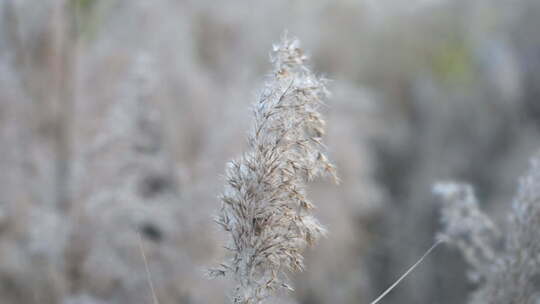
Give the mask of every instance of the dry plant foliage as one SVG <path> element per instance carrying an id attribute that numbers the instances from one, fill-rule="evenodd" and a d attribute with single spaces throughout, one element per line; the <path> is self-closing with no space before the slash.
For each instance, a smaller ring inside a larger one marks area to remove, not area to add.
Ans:
<path id="1" fill-rule="evenodd" d="M 289 39 L 285 33 L 279 45 L 274 45 L 271 57 L 273 70 L 258 101 L 253 108 L 254 124 L 248 138 L 248 150 L 239 158 L 230 162 L 226 170 L 226 187 L 221 197 L 222 205 L 216 221 L 230 236 L 228 248 L 232 254 L 230 260 L 217 269 L 211 270 L 211 275 L 216 276 L 231 274 L 237 283 L 234 295 L 234 303 L 259 303 L 281 288 L 291 289 L 286 276 L 286 271 L 300 271 L 304 268 L 302 252 L 306 247 L 313 244 L 320 236 L 325 234 L 325 230 L 309 211 L 314 207 L 306 196 L 306 182 L 324 175 L 331 175 L 337 183 L 336 170 L 324 154 L 324 147 L 321 141 L 325 124 L 318 109 L 329 93 L 325 88 L 326 81 L 314 75 L 305 65 L 306 58 L 296 39 Z"/>
<path id="2" fill-rule="evenodd" d="M 472 268 L 471 279 L 478 285 L 478 289 L 471 295 L 470 303 L 490 303 L 497 304 L 510 303 L 529 304 L 538 303 L 540 296 L 538 285 L 538 277 L 540 273 L 540 240 L 538 236 L 540 228 L 540 159 L 537 155 L 531 162 L 531 167 L 525 176 L 520 179 L 518 191 L 513 203 L 508 223 L 504 225 L 498 226 L 485 214 L 480 210 L 476 198 L 470 185 L 453 183 L 436 184 L 434 191 L 443 197 L 442 222 L 444 227 L 440 237 L 460 250 Z"/>

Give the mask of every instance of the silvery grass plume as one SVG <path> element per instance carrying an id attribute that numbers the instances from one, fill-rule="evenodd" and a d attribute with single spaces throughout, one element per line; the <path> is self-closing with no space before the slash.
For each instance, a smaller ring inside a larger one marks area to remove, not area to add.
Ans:
<path id="1" fill-rule="evenodd" d="M 514 199 L 510 219 L 502 233 L 498 232 L 492 221 L 479 210 L 470 185 L 450 184 L 435 186 L 435 191 L 441 193 L 445 201 L 442 211 L 442 220 L 445 227 L 442 234 L 450 244 L 456 245 L 464 255 L 468 263 L 473 267 L 479 288 L 471 295 L 470 303 L 506 304 L 510 303 L 529 304 L 537 303 L 540 299 L 540 288 L 538 280 L 540 273 L 540 156 L 532 159 L 530 168 L 526 175 L 520 179 L 518 191 Z"/>
<path id="2" fill-rule="evenodd" d="M 473 281 L 477 281 L 489 274 L 491 267 L 496 261 L 496 253 L 494 249 L 496 243 L 500 237 L 500 233 L 491 219 L 485 213 L 480 210 L 478 202 L 472 185 L 454 182 L 437 183 L 433 188 L 433 192 L 442 198 L 441 216 L 440 220 L 443 226 L 443 230 L 439 233 L 438 238 L 449 244 L 457 247 L 461 252 L 466 260 L 473 268 L 468 274 Z"/>
<path id="3" fill-rule="evenodd" d="M 222 205 L 216 221 L 230 236 L 230 243 L 227 248 L 232 253 L 229 261 L 210 271 L 211 276 L 232 275 L 237 284 L 234 294 L 234 303 L 260 303 L 280 288 L 292 290 L 287 281 L 286 271 L 300 271 L 304 268 L 302 251 L 324 234 L 325 230 L 310 213 L 313 206 L 306 196 L 306 182 L 323 175 L 330 175 L 337 181 L 335 169 L 324 154 L 321 139 L 324 134 L 325 123 L 318 110 L 328 93 L 325 80 L 317 77 L 304 65 L 307 58 L 299 47 L 298 39 L 289 39 L 285 33 L 279 45 L 274 45 L 271 59 L 273 70 L 258 101 L 253 105 L 254 125 L 248 137 L 248 151 L 237 159 L 230 162 L 226 169 L 226 187 L 221 197 Z"/>

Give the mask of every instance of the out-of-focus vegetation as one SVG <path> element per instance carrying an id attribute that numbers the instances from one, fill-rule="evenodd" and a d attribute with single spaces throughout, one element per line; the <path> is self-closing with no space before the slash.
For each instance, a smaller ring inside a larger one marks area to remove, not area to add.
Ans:
<path id="1" fill-rule="evenodd" d="M 537 0 L 414 0 L 363 0 L 232 1 L 158 0 L 3 0 L 0 7 L 0 303 L 113 304 L 149 303 L 152 299 L 137 237 L 141 234 L 159 303 L 229 303 L 227 282 L 206 279 L 204 269 L 220 260 L 224 253 L 222 236 L 212 221 L 223 182 L 224 164 L 243 150 L 250 119 L 249 108 L 268 68 L 268 51 L 285 29 L 301 39 L 315 69 L 334 81 L 330 85 L 333 96 L 324 112 L 328 119 L 327 145 L 340 173 L 341 186 L 317 184 L 308 192 L 318 207 L 317 216 L 331 233 L 315 249 L 306 253 L 306 272 L 292 276 L 296 292 L 279 299 L 278 303 L 370 303 L 432 244 L 438 225 L 438 211 L 430 190 L 432 182 L 445 179 L 463 180 L 475 186 L 482 209 L 494 219 L 506 219 L 518 176 L 526 170 L 527 160 L 539 146 L 540 128 L 540 4 Z M 467 264 L 456 250 L 440 248 L 385 299 L 385 303 L 465 303 L 476 283 L 466 279 Z"/>

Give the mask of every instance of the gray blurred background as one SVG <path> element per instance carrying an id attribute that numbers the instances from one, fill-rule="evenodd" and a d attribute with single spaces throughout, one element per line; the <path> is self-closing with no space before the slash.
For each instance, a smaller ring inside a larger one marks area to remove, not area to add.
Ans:
<path id="1" fill-rule="evenodd" d="M 331 230 L 329 236 L 308 252 L 305 273 L 291 275 L 297 291 L 271 302 L 307 304 L 368 303 L 405 271 L 433 242 L 438 226 L 438 212 L 430 185 L 439 180 L 454 179 L 474 184 L 483 209 L 504 224 L 519 176 L 527 166 L 527 160 L 540 146 L 540 2 L 536 0 L 311 0 L 239 1 L 149 0 L 1 0 L 0 9 L 0 304 L 119 304 L 152 303 L 140 243 L 144 248 L 160 304 L 229 303 L 230 281 L 206 279 L 204 270 L 223 259 L 224 237 L 211 219 L 218 209 L 225 162 L 242 152 L 251 118 L 249 109 L 270 67 L 267 54 L 285 29 L 301 40 L 314 70 L 333 80 L 330 86 L 333 96 L 325 109 L 329 130 L 326 141 L 343 183 L 338 186 L 322 183 L 309 186 L 320 220 Z M 441 246 L 381 303 L 465 303 L 475 284 L 467 280 L 467 267 L 457 250 Z"/>

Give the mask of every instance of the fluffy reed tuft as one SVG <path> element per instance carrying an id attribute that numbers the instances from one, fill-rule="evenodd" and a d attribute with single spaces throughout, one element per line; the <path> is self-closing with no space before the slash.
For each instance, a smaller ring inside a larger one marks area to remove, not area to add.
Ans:
<path id="1" fill-rule="evenodd" d="M 231 236 L 228 248 L 232 254 L 229 261 L 210 271 L 212 276 L 231 274 L 237 283 L 234 295 L 234 303 L 260 303 L 282 287 L 291 290 L 286 275 L 286 271 L 300 271 L 304 268 L 302 251 L 324 234 L 325 230 L 310 213 L 313 206 L 306 196 L 306 182 L 323 175 L 330 175 L 337 181 L 335 169 L 323 152 L 322 139 L 325 123 L 318 110 L 323 100 L 329 94 L 325 87 L 326 81 L 317 77 L 304 65 L 307 58 L 299 47 L 298 39 L 289 39 L 285 33 L 279 45 L 274 45 L 271 59 L 273 70 L 259 99 L 253 106 L 254 124 L 248 138 L 248 150 L 242 156 L 228 164 L 226 171 L 226 187 L 221 197 L 222 207 L 215 221 Z"/>
<path id="2" fill-rule="evenodd" d="M 469 303 L 474 304 L 486 303 L 501 304 L 511 303 L 528 304 L 539 303 L 540 295 L 538 284 L 538 278 L 540 274 L 540 240 L 538 233 L 540 229 L 540 154 L 532 159 L 530 168 L 526 175 L 520 179 L 519 187 L 515 197 L 509 219 L 506 225 L 498 225 L 502 228 L 500 232 L 490 218 L 479 209 L 471 187 L 467 185 L 451 183 L 441 184 L 435 187 L 435 192 L 441 195 L 444 199 L 444 204 L 442 209 L 443 235 L 450 245 L 454 245 L 458 247 L 474 270 L 472 273 L 478 288 L 471 296 Z"/>

